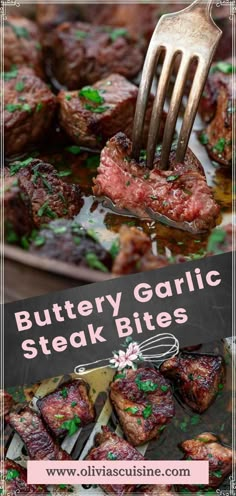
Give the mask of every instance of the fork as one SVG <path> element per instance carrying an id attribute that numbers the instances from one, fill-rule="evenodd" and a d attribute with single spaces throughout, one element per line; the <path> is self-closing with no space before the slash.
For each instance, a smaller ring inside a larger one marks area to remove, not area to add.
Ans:
<path id="1" fill-rule="evenodd" d="M 172 94 L 164 130 L 162 148 L 159 169 L 168 169 L 168 161 L 182 99 L 190 65 L 196 60 L 197 66 L 189 95 L 177 144 L 175 162 L 183 162 L 194 121 L 213 57 L 222 33 L 211 17 L 212 0 L 205 3 L 201 0 L 195 0 L 191 5 L 179 12 L 163 15 L 155 28 L 147 53 L 143 69 L 134 118 L 132 155 L 135 159 L 139 160 L 146 109 L 153 81 L 160 56 L 164 52 L 164 60 L 158 83 L 157 91 L 155 96 L 149 128 L 147 146 L 147 167 L 151 169 L 153 164 L 164 104 L 170 79 L 175 61 L 177 56 L 182 56 Z"/>

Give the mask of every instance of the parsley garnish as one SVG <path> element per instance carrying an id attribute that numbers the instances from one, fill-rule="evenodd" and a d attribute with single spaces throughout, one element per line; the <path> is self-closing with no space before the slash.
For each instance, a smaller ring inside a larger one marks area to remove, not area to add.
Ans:
<path id="1" fill-rule="evenodd" d="M 141 381 L 139 376 L 137 376 L 135 380 L 135 382 L 139 390 L 145 392 L 154 392 L 158 387 L 157 383 L 156 385 L 152 380 L 145 380 L 144 382 L 142 379 Z"/>
<path id="2" fill-rule="evenodd" d="M 52 219 L 55 219 L 56 217 L 56 215 L 54 211 L 49 207 L 48 202 L 47 200 L 39 209 L 37 213 L 38 217 L 46 216 Z"/>
<path id="3" fill-rule="evenodd" d="M 73 419 L 66 421 L 60 426 L 63 430 L 64 429 L 68 430 L 68 435 L 71 436 L 78 431 L 79 427 L 79 425 L 81 424 L 81 420 L 80 419 L 76 414 L 73 418 Z"/>
<path id="4" fill-rule="evenodd" d="M 16 111 L 17 110 L 21 110 L 22 106 L 21 104 L 7 104 L 5 108 L 8 112 L 12 113 Z"/>
<path id="5" fill-rule="evenodd" d="M 57 174 L 58 177 L 64 177 L 68 176 L 72 174 L 72 171 L 59 171 Z"/>
<path id="6" fill-rule="evenodd" d="M 13 163 L 10 167 L 10 175 L 12 176 L 16 174 L 20 169 L 28 166 L 34 159 L 31 157 L 29 157 L 29 158 L 23 161 L 18 161 Z"/>
<path id="7" fill-rule="evenodd" d="M 219 139 L 216 144 L 213 148 L 213 150 L 218 152 L 221 153 L 223 152 L 226 144 L 226 142 L 225 138 L 219 138 Z"/>
<path id="8" fill-rule="evenodd" d="M 112 453 L 113 452 L 108 452 L 107 455 L 107 459 L 110 460 L 116 460 L 117 459 L 117 455 Z"/>
<path id="9" fill-rule="evenodd" d="M 12 79 L 15 79 L 17 77 L 18 73 L 18 69 L 14 66 L 13 65 L 10 71 L 1 73 L 1 77 L 6 81 L 8 81 Z"/>
<path id="10" fill-rule="evenodd" d="M 24 85 L 23 81 L 18 81 L 15 86 L 15 90 L 19 92 L 23 91 L 25 86 Z"/>
<path id="11" fill-rule="evenodd" d="M 19 471 L 18 471 L 14 469 L 9 469 L 8 471 L 7 469 L 6 480 L 6 481 L 10 481 L 19 477 L 20 475 Z"/>
<path id="12" fill-rule="evenodd" d="M 64 418 L 64 415 L 59 414 L 55 414 L 54 416 L 56 419 L 60 419 Z"/>
<path id="13" fill-rule="evenodd" d="M 65 149 L 71 153 L 75 155 L 78 155 L 80 153 L 81 149 L 79 146 L 75 145 L 72 145 L 65 148 Z"/>
<path id="14" fill-rule="evenodd" d="M 91 156 L 90 156 L 86 159 L 85 164 L 86 167 L 93 169 L 99 166 L 100 160 L 100 155 L 93 155 Z"/>
<path id="15" fill-rule="evenodd" d="M 123 28 L 117 28 L 113 30 L 109 33 L 109 34 L 111 41 L 114 42 L 120 37 L 126 37 L 128 33 L 127 29 Z"/>
<path id="16" fill-rule="evenodd" d="M 144 409 L 142 413 L 143 418 L 146 419 L 152 414 L 152 405 L 147 405 Z"/>
<path id="17" fill-rule="evenodd" d="M 60 394 L 65 400 L 68 396 L 68 392 L 66 388 L 63 388 L 60 392 Z"/>
<path id="18" fill-rule="evenodd" d="M 178 179 L 179 177 L 179 175 L 171 175 L 169 176 L 168 176 L 166 180 L 168 181 L 166 182 L 172 182 Z"/>
<path id="19" fill-rule="evenodd" d="M 72 401 L 71 403 L 71 407 L 74 408 L 77 404 L 77 402 L 76 401 Z"/>
<path id="20" fill-rule="evenodd" d="M 209 139 L 208 138 L 207 134 L 205 133 L 201 133 L 199 137 L 199 142 L 200 140 L 201 144 L 205 145 L 208 144 Z"/>
<path id="21" fill-rule="evenodd" d="M 85 108 L 93 113 L 103 113 L 107 111 L 110 107 L 108 106 L 99 106 L 95 107 L 89 104 L 87 104 L 86 103 Z"/>
<path id="22" fill-rule="evenodd" d="M 118 254 L 120 250 L 120 246 L 119 239 L 115 239 L 117 240 L 114 240 L 111 246 L 109 251 L 113 259 L 115 259 Z"/>
<path id="23" fill-rule="evenodd" d="M 103 272 L 108 272 L 108 270 L 106 266 L 100 261 L 95 253 L 89 252 L 91 253 L 87 253 L 85 256 L 86 261 L 89 267 L 95 269 L 100 270 Z"/>
<path id="24" fill-rule="evenodd" d="M 226 232 L 222 229 L 218 228 L 213 231 L 212 232 L 209 238 L 207 248 L 207 252 L 220 253 L 223 251 L 220 249 L 220 245 L 224 243 L 226 239 Z"/>
<path id="25" fill-rule="evenodd" d="M 39 102 L 36 107 L 36 112 L 39 112 L 43 107 L 43 103 L 41 102 Z"/>
<path id="26" fill-rule="evenodd" d="M 220 470 L 218 470 L 211 473 L 211 475 L 215 476 L 213 477 L 221 478 L 222 476 L 222 471 Z"/>
<path id="27" fill-rule="evenodd" d="M 231 74 L 234 72 L 235 68 L 231 63 L 223 61 L 220 61 L 212 67 L 210 71 L 212 73 L 214 73 L 218 71 L 222 72 L 225 74 Z"/>
<path id="28" fill-rule="evenodd" d="M 18 38 L 22 37 L 28 39 L 29 37 L 29 33 L 27 29 L 25 27 L 13 25 L 11 23 L 11 26 L 14 32 Z"/>
<path id="29" fill-rule="evenodd" d="M 99 90 L 96 89 L 90 86 L 86 86 L 79 91 L 79 96 L 83 97 L 86 99 L 99 104 L 104 102 L 104 98 L 100 95 Z"/>
<path id="30" fill-rule="evenodd" d="M 133 414 L 137 413 L 139 409 L 138 407 L 129 407 L 123 410 L 126 412 L 129 412 Z"/>
<path id="31" fill-rule="evenodd" d="M 87 36 L 88 38 L 88 33 L 84 31 L 80 30 L 76 30 L 75 35 L 77 39 L 82 40 L 86 38 Z"/>

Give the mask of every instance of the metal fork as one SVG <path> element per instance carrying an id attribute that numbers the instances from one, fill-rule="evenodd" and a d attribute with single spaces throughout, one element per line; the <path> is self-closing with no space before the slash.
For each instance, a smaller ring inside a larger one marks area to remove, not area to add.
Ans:
<path id="1" fill-rule="evenodd" d="M 139 159 L 145 115 L 150 92 L 160 56 L 164 51 L 165 56 L 154 101 L 149 129 L 147 147 L 147 167 L 152 168 L 167 90 L 174 63 L 177 55 L 182 56 L 172 94 L 164 131 L 160 165 L 160 169 L 167 169 L 169 156 L 182 99 L 190 65 L 196 59 L 197 66 L 183 119 L 176 150 L 176 162 L 183 162 L 190 135 L 200 100 L 208 74 L 214 53 L 223 32 L 216 25 L 211 17 L 212 0 L 205 2 L 201 0 L 195 0 L 190 6 L 178 12 L 162 16 L 155 29 L 146 56 L 138 96 L 134 121 L 133 134 L 133 148 L 132 153 L 134 158 Z"/>

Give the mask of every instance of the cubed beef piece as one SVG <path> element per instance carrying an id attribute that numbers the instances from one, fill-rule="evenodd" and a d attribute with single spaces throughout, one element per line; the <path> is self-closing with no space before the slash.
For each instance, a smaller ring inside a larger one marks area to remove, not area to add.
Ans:
<path id="1" fill-rule="evenodd" d="M 115 376 L 110 388 L 110 397 L 115 409 L 124 432 L 127 439 L 133 446 L 137 446 L 159 436 L 164 429 L 167 423 L 169 423 L 175 413 L 173 396 L 169 384 L 161 374 L 157 370 L 149 368 L 141 368 L 135 371 L 129 370 Z"/>
<path id="2" fill-rule="evenodd" d="M 223 358 L 219 356 L 183 353 L 176 357 L 169 359 L 162 364 L 160 370 L 168 379 L 173 380 L 180 395 L 184 402 L 193 410 L 199 413 L 206 411 L 215 399 L 219 391 L 219 387 L 222 387 L 224 380 L 224 365 Z"/>
<path id="3" fill-rule="evenodd" d="M 95 447 L 91 449 L 86 459 L 91 461 L 98 460 L 106 461 L 107 460 L 144 460 L 144 457 L 133 447 L 124 440 L 111 431 L 108 427 L 104 426 L 102 428 L 102 432 L 96 435 L 95 440 Z M 101 487 L 105 492 L 114 496 L 123 496 L 128 494 L 132 494 L 135 487 L 134 485 L 102 485 Z"/>
<path id="4" fill-rule="evenodd" d="M 2 418 L 7 415 L 10 411 L 14 402 L 13 397 L 8 393 L 4 390 L 0 390 L 0 397 L 1 405 L 3 405 L 3 410 L 1 409 L 0 413 L 0 417 Z"/>
<path id="5" fill-rule="evenodd" d="M 96 196 L 106 196 L 110 198 L 116 207 L 127 210 L 143 218 L 154 218 L 175 227 L 195 233 L 211 229 L 215 225 L 220 212 L 220 207 L 216 204 L 211 191 L 207 184 L 205 175 L 202 166 L 193 153 L 188 149 L 184 163 L 174 163 L 175 151 L 170 154 L 169 170 L 158 170 L 160 152 L 157 153 L 151 172 L 146 166 L 142 158 L 138 163 L 131 157 L 132 143 L 123 133 L 119 133 L 110 140 L 102 151 L 98 174 L 94 181 L 95 185 L 93 191 Z"/>
<path id="6" fill-rule="evenodd" d="M 53 72 L 58 81 L 69 89 L 77 89 L 89 84 L 92 84 L 101 79 L 108 76 L 112 73 L 118 73 L 128 78 L 131 78 L 138 74 L 142 66 L 143 60 L 143 56 L 136 42 L 126 32 L 125 37 L 118 33 L 115 37 L 108 27 L 98 27 L 83 23 L 71 23 L 67 22 L 60 25 L 54 31 L 52 47 L 52 66 Z"/>
<path id="7" fill-rule="evenodd" d="M 6 177 L 3 186 L 4 222 L 4 238 L 7 243 L 15 244 L 19 242 L 21 237 L 32 231 L 34 225 L 31 213 L 31 206 L 30 199 L 27 193 L 23 193 L 18 184 L 18 179 L 14 177 Z"/>
<path id="8" fill-rule="evenodd" d="M 201 102 L 200 111 L 204 119 L 208 124 L 205 130 L 199 134 L 199 138 L 202 143 L 206 145 L 207 150 L 211 158 L 216 161 L 225 166 L 231 165 L 232 159 L 232 135 L 233 113 L 235 112 L 236 98 L 236 90 L 233 79 L 233 67 L 232 62 L 224 61 L 212 66 L 212 71 L 207 81 Z"/>
<path id="9" fill-rule="evenodd" d="M 10 413 L 9 418 L 10 425 L 19 435 L 24 443 L 31 460 L 70 460 L 71 458 L 69 454 L 60 448 L 59 444 L 52 438 L 41 419 L 37 414 L 28 408 L 26 408 L 19 413 L 14 412 Z"/>
<path id="10" fill-rule="evenodd" d="M 58 96 L 60 107 L 60 120 L 63 128 L 74 142 L 92 148 L 100 148 L 104 146 L 107 140 L 121 130 L 130 138 L 132 137 L 133 126 L 133 122 L 138 92 L 138 88 L 122 76 L 117 74 L 113 74 L 108 77 L 96 83 L 92 86 L 87 86 L 78 91 L 69 92 L 61 91 Z M 143 146 L 145 146 L 147 141 L 148 126 L 150 121 L 153 99 L 151 95 L 149 102 L 146 115 L 143 136 Z M 164 126 L 166 118 L 166 114 L 163 111 L 159 140 L 163 135 Z"/>
<path id="11" fill-rule="evenodd" d="M 232 471 L 232 449 L 222 445 L 217 437 L 211 433 L 205 432 L 192 439 L 184 441 L 181 445 L 181 447 L 185 454 L 184 459 L 193 460 L 204 460 L 209 461 L 209 485 L 204 487 L 207 489 L 219 487 L 223 481 Z M 203 486 L 192 485 L 185 486 L 187 492 L 197 493 L 199 489 L 203 490 Z M 179 486 L 181 490 L 181 486 Z"/>
<path id="12" fill-rule="evenodd" d="M 112 269 L 113 273 L 118 275 L 136 273 L 168 266 L 168 259 L 164 256 L 158 255 L 154 255 L 152 251 L 152 241 L 144 232 L 137 228 L 133 227 L 124 226 L 120 227 L 119 236 L 120 247 L 119 252 L 114 261 Z"/>
<path id="13" fill-rule="evenodd" d="M 56 106 L 56 98 L 45 83 L 35 75 L 32 69 L 23 67 L 4 74 L 5 82 L 3 118 L 5 151 L 7 155 L 13 155 L 26 150 L 29 145 L 36 144 L 45 138 L 45 133 L 47 133 L 51 125 Z"/>
<path id="14" fill-rule="evenodd" d="M 172 490 L 172 486 L 170 485 L 148 485 L 146 486 L 141 486 L 138 491 L 138 494 L 141 496 L 173 496 L 177 494 Z"/>
<path id="15" fill-rule="evenodd" d="M 79 379 L 63 385 L 58 389 L 37 401 L 37 406 L 46 424 L 56 437 L 63 437 L 67 434 L 72 432 L 74 425 L 78 428 L 94 421 L 95 414 L 93 405 L 88 395 L 89 389 L 89 385 L 84 381 Z"/>
<path id="16" fill-rule="evenodd" d="M 36 24 L 32 21 L 24 17 L 7 15 L 7 19 L 4 23 L 4 71 L 10 71 L 15 66 L 24 66 L 32 67 L 39 77 L 43 77 L 42 62 L 42 56 L 39 30 Z"/>
<path id="17" fill-rule="evenodd" d="M 107 272 L 111 269 L 112 263 L 112 258 L 109 252 L 106 251 L 95 238 L 93 230 L 86 230 L 77 221 L 59 220 L 51 222 L 40 230 L 37 237 L 32 243 L 30 247 L 30 251 L 38 255 L 59 260 L 65 262 L 83 266 Z"/>
<path id="18" fill-rule="evenodd" d="M 18 464 L 13 461 L 9 460 L 5 460 L 3 463 L 3 467 L 4 471 L 3 477 L 5 480 L 5 484 L 6 494 L 9 495 L 25 494 L 33 496 L 39 493 L 45 493 L 45 488 L 41 486 L 37 485 L 31 485 L 27 484 L 27 470 Z"/>
<path id="19" fill-rule="evenodd" d="M 6 208 L 7 217 L 6 221 L 11 221 L 15 215 L 19 217 L 15 212 L 15 203 L 17 203 L 19 193 L 18 188 L 21 194 L 20 196 L 28 212 L 28 228 L 31 223 L 37 228 L 53 219 L 58 217 L 73 218 L 79 211 L 83 203 L 81 199 L 81 194 L 78 186 L 65 183 L 59 176 L 55 168 L 51 165 L 36 159 L 29 159 L 22 161 L 17 161 L 11 164 L 9 168 L 5 168 L 5 175 L 7 182 L 12 175 L 17 181 L 17 187 L 15 193 L 15 201 L 11 195 Z M 16 226 L 16 232 L 20 231 L 20 225 L 18 229 Z"/>

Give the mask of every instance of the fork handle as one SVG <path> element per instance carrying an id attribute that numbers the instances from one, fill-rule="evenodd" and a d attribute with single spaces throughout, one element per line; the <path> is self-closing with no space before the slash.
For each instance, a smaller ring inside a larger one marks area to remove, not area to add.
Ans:
<path id="1" fill-rule="evenodd" d="M 206 2 L 205 4 L 204 0 L 196 0 L 189 6 L 188 10 L 194 11 L 195 10 L 200 8 L 203 12 L 203 13 L 207 13 L 211 18 L 211 13 L 213 5 L 213 4 L 215 0 L 208 0 L 207 4 Z"/>

